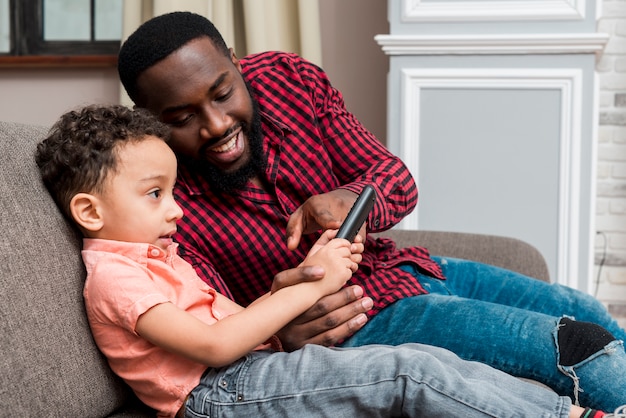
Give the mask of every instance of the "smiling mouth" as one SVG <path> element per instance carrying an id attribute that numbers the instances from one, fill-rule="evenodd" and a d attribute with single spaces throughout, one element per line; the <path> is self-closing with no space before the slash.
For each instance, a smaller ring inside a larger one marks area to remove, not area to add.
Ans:
<path id="1" fill-rule="evenodd" d="M 209 147 L 207 147 L 207 151 L 218 154 L 221 153 L 225 153 L 231 151 L 235 149 L 237 145 L 237 141 L 242 130 L 241 124 L 233 128 L 228 132 L 226 133 L 225 137 L 229 138 L 226 142 L 221 145 L 216 145 Z"/>
<path id="2" fill-rule="evenodd" d="M 224 144 L 222 145 L 210 148 L 210 151 L 216 153 L 222 153 L 227 152 L 235 148 L 237 140 L 237 134 L 233 135 L 231 139 Z"/>

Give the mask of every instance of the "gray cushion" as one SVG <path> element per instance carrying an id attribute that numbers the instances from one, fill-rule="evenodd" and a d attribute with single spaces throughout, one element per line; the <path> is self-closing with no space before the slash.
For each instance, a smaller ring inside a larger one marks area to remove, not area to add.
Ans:
<path id="1" fill-rule="evenodd" d="M 452 257 L 476 261 L 501 267 L 521 273 L 528 276 L 549 282 L 549 271 L 543 255 L 533 246 L 523 241 L 514 238 L 482 234 L 475 234 L 455 232 L 433 231 L 422 231 L 390 230 L 374 235 L 386 236 L 394 239 L 399 248 L 418 245 L 426 247 L 432 255 Z"/>
<path id="2" fill-rule="evenodd" d="M 120 408 L 129 395 L 129 391 L 112 373 L 93 342 L 84 312 L 82 293 L 84 269 L 80 256 L 80 238 L 63 218 L 40 181 L 33 157 L 36 143 L 45 135 L 47 129 L 0 122 L 0 228 L 4 237 L 0 242 L 0 284 L 2 291 L 0 298 L 0 396 L 3 416 L 18 417 L 34 416 L 67 417 L 106 416 Z"/>

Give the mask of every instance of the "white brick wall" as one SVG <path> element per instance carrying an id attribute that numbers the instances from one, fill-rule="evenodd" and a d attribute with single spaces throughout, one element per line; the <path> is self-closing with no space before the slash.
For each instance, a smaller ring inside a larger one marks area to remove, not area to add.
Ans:
<path id="1" fill-rule="evenodd" d="M 596 260 L 597 296 L 606 303 L 617 302 L 626 303 L 626 0 L 605 0 L 602 4 L 602 15 L 598 23 L 598 32 L 610 34 L 610 38 L 596 66 L 599 82 L 599 119 L 598 142 L 596 221 Z"/>

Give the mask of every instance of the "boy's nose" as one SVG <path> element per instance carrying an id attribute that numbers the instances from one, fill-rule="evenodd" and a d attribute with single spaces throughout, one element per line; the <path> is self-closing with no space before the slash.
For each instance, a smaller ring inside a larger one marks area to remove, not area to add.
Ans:
<path id="1" fill-rule="evenodd" d="M 175 200 L 172 199 L 172 203 L 169 217 L 170 217 L 171 220 L 178 220 L 182 218 L 184 213 L 182 209 Z"/>

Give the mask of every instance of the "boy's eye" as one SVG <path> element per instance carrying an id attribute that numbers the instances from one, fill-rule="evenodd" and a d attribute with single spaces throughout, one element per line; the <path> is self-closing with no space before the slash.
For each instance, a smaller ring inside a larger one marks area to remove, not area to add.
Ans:
<path id="1" fill-rule="evenodd" d="M 161 194 L 161 191 L 157 189 L 157 190 L 152 191 L 148 193 L 149 196 L 154 198 L 157 199 L 158 199 Z"/>

